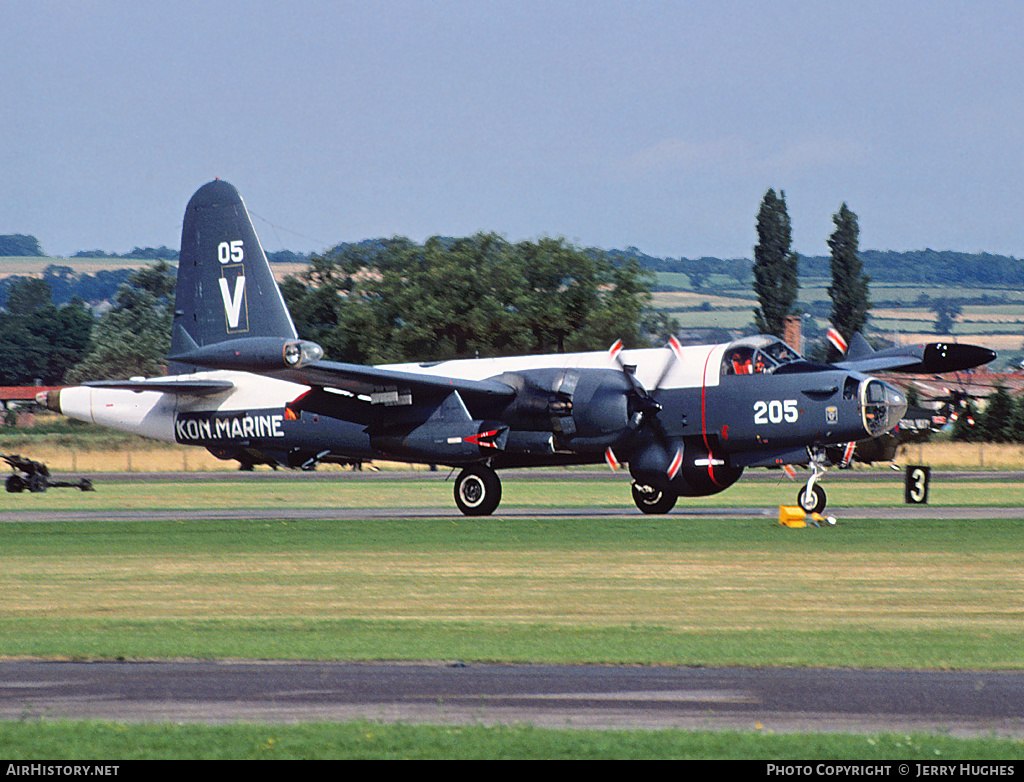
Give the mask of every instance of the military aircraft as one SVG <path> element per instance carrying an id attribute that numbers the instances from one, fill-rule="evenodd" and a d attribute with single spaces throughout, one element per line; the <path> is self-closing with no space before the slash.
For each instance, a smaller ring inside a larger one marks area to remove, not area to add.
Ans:
<path id="1" fill-rule="evenodd" d="M 39 395 L 48 408 L 72 417 L 166 441 L 205 447 L 220 458 L 304 468 L 320 463 L 375 459 L 445 465 L 461 470 L 453 486 L 456 505 L 466 515 L 487 515 L 497 510 L 502 492 L 497 470 L 520 467 L 601 463 L 629 465 L 634 503 L 645 513 L 667 513 L 681 496 L 711 495 L 730 487 L 748 467 L 812 464 L 814 472 L 801 494 L 807 507 L 823 508 L 825 495 L 817 485 L 828 445 L 884 434 L 898 423 L 907 405 L 903 393 L 864 372 L 887 369 L 940 372 L 975 366 L 995 357 L 987 348 L 939 343 L 886 350 L 831 365 L 812 364 L 775 337 L 759 336 L 722 344 L 684 347 L 674 340 L 665 348 L 625 350 L 617 341 L 609 351 L 367 366 L 325 360 L 321 346 L 299 338 L 241 198 L 234 186 L 218 179 L 201 187 L 188 202 L 183 223 L 168 377 L 92 382 Z"/>

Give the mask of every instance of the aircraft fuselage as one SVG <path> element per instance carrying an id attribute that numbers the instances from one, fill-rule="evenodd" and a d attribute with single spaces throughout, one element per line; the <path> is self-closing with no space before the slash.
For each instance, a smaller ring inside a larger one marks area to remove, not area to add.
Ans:
<path id="1" fill-rule="evenodd" d="M 450 422 L 432 438 L 428 426 L 420 443 L 413 432 L 425 424 L 443 401 L 438 397 L 409 399 L 405 405 L 390 405 L 367 396 L 317 388 L 263 375 L 220 370 L 166 378 L 172 380 L 202 377 L 229 381 L 234 387 L 224 394 L 194 398 L 179 394 L 81 386 L 62 390 L 57 410 L 71 417 L 165 441 L 207 448 L 218 456 L 297 467 L 314 461 L 395 460 L 456 465 L 486 460 L 495 468 L 549 464 L 594 463 L 604 461 L 606 448 L 614 448 L 622 433 L 612 425 L 586 442 L 570 433 L 554 431 L 548 406 L 554 391 L 541 388 L 537 415 L 531 420 L 521 392 L 510 404 L 462 396 L 464 431 L 451 430 Z M 684 348 L 651 396 L 662 407 L 657 416 L 667 437 L 694 442 L 697 450 L 714 451 L 731 467 L 770 466 L 805 461 L 807 446 L 843 443 L 866 436 L 864 389 L 884 384 L 859 373 L 834 369 L 738 375 L 722 373 L 723 356 L 733 343 Z M 431 365 L 403 364 L 383 368 L 408 373 L 437 373 L 470 380 L 532 376 L 547 371 L 560 378 L 567 372 L 614 382 L 619 374 L 604 352 L 449 361 Z M 640 383 L 654 385 L 669 359 L 665 349 L 624 351 L 622 357 Z M 510 430 L 501 448 L 472 441 L 480 432 L 477 422 L 492 422 Z M 576 403 L 569 417 L 585 413 Z"/>

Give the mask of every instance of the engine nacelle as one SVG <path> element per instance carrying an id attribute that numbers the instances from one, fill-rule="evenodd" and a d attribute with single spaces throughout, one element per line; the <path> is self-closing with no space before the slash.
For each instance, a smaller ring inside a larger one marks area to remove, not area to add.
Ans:
<path id="1" fill-rule="evenodd" d="M 168 357 L 173 361 L 206 368 L 258 372 L 272 371 L 279 369 L 296 369 L 318 361 L 323 357 L 323 348 L 316 343 L 306 340 L 272 337 L 251 337 L 224 341 L 201 347 L 197 347 Z"/>
<path id="2" fill-rule="evenodd" d="M 712 438 L 706 444 L 703 438 L 691 437 L 663 442 L 652 439 L 629 456 L 629 470 L 636 483 L 673 491 L 680 496 L 708 496 L 722 491 L 737 481 L 743 472 L 743 467 L 730 466 L 728 456 Z"/>
<path id="3" fill-rule="evenodd" d="M 630 395 L 633 389 L 621 371 L 598 369 L 551 368 L 504 374 L 496 379 L 517 389 L 515 401 L 507 407 L 502 417 L 515 431 L 551 433 L 554 450 L 578 453 L 598 453 L 617 443 L 630 432 Z"/>

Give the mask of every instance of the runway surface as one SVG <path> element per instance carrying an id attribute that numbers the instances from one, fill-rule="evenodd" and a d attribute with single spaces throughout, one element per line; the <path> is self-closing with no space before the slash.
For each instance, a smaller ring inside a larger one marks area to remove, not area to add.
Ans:
<path id="1" fill-rule="evenodd" d="M 703 668 L 612 666 L 491 665 L 444 662 L 394 663 L 203 661 L 76 662 L 19 660 L 0 661 L 0 720 L 76 718 L 136 722 L 288 722 L 362 719 L 434 723 L 525 723 L 556 728 L 730 729 L 787 732 L 941 732 L 953 736 L 994 735 L 1024 738 L 1024 672 Z M 28 511 L 9 507 L 0 513 L 3 522 L 148 518 L 359 518 L 394 517 L 394 510 L 291 509 L 142 512 Z M 830 513 L 843 518 L 1024 518 L 1023 508 L 901 506 L 882 508 L 829 508 Z M 500 509 L 499 516 L 640 516 L 639 511 L 626 505 L 619 508 Z M 679 509 L 672 516 L 774 516 L 777 511 L 761 508 Z M 407 517 L 462 517 L 456 509 L 401 509 Z M 395 479 L 393 475 L 333 473 L 347 480 Z M 134 474 L 109 480 L 154 480 L 151 474 Z M 248 480 L 245 474 L 227 480 Z"/>
<path id="2" fill-rule="evenodd" d="M 0 662 L 0 718 L 9 720 L 69 718 L 131 722 L 193 722 L 213 724 L 237 721 L 279 723 L 363 719 L 442 724 L 528 724 L 557 728 L 624 729 L 728 729 L 785 732 L 939 732 L 955 736 L 1024 736 L 1024 672 L 846 670 L 842 669 L 737 669 L 602 666 L 495 665 L 439 663 L 252 662 L 54 662 L 21 660 Z"/>
<path id="3" fill-rule="evenodd" d="M 26 522 L 216 520 L 225 519 L 277 520 L 382 519 L 402 518 L 417 519 L 466 518 L 456 508 L 403 508 L 399 511 L 379 508 L 345 509 L 305 509 L 283 508 L 243 509 L 222 508 L 200 511 L 170 510 L 78 511 L 7 511 L 0 513 L 0 523 Z M 997 518 L 1024 519 L 1024 507 L 971 507 L 953 506 L 937 507 L 923 506 L 895 507 L 830 507 L 824 512 L 842 521 L 856 519 L 993 519 Z M 640 511 L 624 506 L 620 508 L 594 507 L 550 508 L 517 508 L 499 509 L 494 516 L 499 518 L 642 518 Z M 778 517 L 778 510 L 767 510 L 762 507 L 715 508 L 675 509 L 666 518 L 706 517 L 722 519 L 755 517 L 769 519 Z"/>
<path id="4" fill-rule="evenodd" d="M 0 523 L 13 522 L 116 520 L 275 519 L 291 520 L 344 518 L 355 519 L 393 518 L 397 515 L 410 518 L 463 518 L 455 506 L 392 509 L 382 508 L 336 508 L 302 509 L 283 507 L 252 509 L 232 509 L 119 511 L 29 510 L 8 502 L 0 511 Z M 495 515 L 500 517 L 521 518 L 637 517 L 642 515 L 628 499 L 628 476 L 598 469 L 567 471 L 511 470 L 500 473 L 503 481 L 569 480 L 612 481 L 624 484 L 623 504 L 618 507 L 553 507 L 519 508 L 501 506 Z M 306 472 L 298 471 L 227 471 L 186 473 L 192 482 L 335 481 L 372 483 L 382 481 L 430 480 L 444 483 L 450 471 L 446 468 L 434 473 L 423 470 Z M 826 513 L 840 519 L 945 518 L 966 519 L 989 518 L 1024 518 L 1024 507 L 905 505 L 882 507 L 849 507 L 829 505 Z M 752 517 L 777 518 L 778 507 L 687 507 L 686 498 L 682 498 L 668 517 L 698 517 L 731 518 Z M 931 480 L 947 482 L 974 481 L 1023 481 L 1024 472 L 996 471 L 934 471 Z M 103 473 L 88 476 L 100 487 L 103 483 L 170 482 L 183 480 L 184 472 Z M 874 471 L 842 471 L 830 479 L 846 481 L 889 481 L 902 485 L 902 473 Z M 769 471 L 752 471 L 746 481 L 778 483 L 779 474 Z M 51 491 L 76 491 L 70 488 Z"/>

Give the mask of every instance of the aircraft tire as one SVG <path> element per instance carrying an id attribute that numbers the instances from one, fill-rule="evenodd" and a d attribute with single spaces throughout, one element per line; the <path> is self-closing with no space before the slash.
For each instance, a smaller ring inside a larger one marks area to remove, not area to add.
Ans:
<path id="1" fill-rule="evenodd" d="M 454 497 L 459 510 L 467 516 L 480 516 L 491 515 L 499 505 L 501 497 L 501 483 L 495 471 L 485 465 L 470 465 L 461 471 L 455 482 Z"/>
<path id="2" fill-rule="evenodd" d="M 632 497 L 637 507 L 645 514 L 664 514 L 672 510 L 679 496 L 668 489 L 658 489 L 654 487 L 638 484 L 634 482 L 631 486 Z"/>
<path id="3" fill-rule="evenodd" d="M 816 485 L 812 488 L 810 497 L 807 496 L 806 487 L 801 489 L 798 493 L 797 498 L 797 502 L 800 508 L 808 514 L 815 513 L 821 513 L 824 509 L 827 503 L 827 497 L 825 491 L 821 486 Z M 813 499 L 813 502 L 809 501 Z"/>

